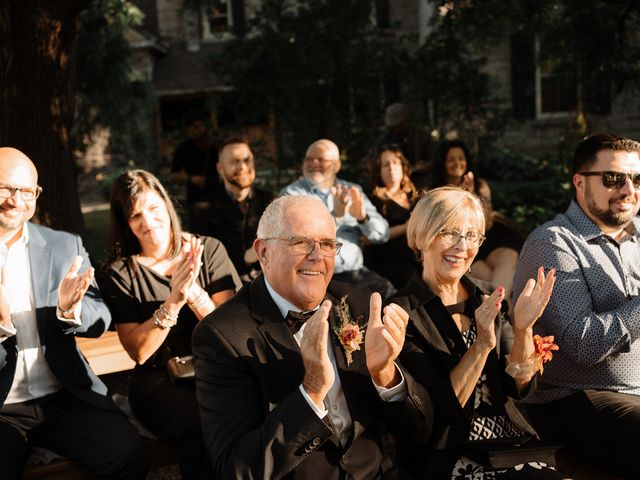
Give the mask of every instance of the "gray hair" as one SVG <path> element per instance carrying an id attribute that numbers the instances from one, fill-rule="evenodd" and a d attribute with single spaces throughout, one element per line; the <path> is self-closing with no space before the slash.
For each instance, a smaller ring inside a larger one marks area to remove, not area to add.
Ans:
<path id="1" fill-rule="evenodd" d="M 413 210 L 407 225 L 407 239 L 409 247 L 418 255 L 428 245 L 433 241 L 441 230 L 455 221 L 466 218 L 475 220 L 480 230 L 484 235 L 485 225 L 485 219 L 482 201 L 475 195 L 458 187 L 450 186 L 445 186 L 427 191 L 419 200 Z"/>
<path id="2" fill-rule="evenodd" d="M 317 197 L 310 195 L 285 195 L 276 199 L 267 206 L 260 219 L 257 230 L 257 238 L 270 238 L 282 236 L 285 226 L 284 222 L 285 214 L 288 208 L 305 203 L 309 204 L 310 215 L 319 208 L 328 211 L 326 205 Z"/>

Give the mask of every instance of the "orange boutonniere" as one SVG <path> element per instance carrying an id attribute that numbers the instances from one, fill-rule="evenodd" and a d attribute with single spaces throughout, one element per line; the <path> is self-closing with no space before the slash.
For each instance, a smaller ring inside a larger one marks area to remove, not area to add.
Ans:
<path id="1" fill-rule="evenodd" d="M 534 356 L 534 369 L 537 370 L 542 374 L 544 369 L 543 364 L 553 359 L 553 351 L 559 350 L 559 346 L 554 343 L 554 335 L 543 337 L 539 335 L 534 335 L 533 340 L 535 349 Z"/>
<path id="2" fill-rule="evenodd" d="M 334 307 L 339 320 L 335 325 L 334 330 L 344 350 L 347 364 L 348 365 L 352 364 L 353 359 L 352 355 L 354 351 L 361 349 L 361 345 L 364 341 L 363 332 L 364 326 L 360 327 L 357 322 L 352 319 L 350 314 L 349 307 L 346 300 L 346 295 L 342 297 L 338 306 Z"/>

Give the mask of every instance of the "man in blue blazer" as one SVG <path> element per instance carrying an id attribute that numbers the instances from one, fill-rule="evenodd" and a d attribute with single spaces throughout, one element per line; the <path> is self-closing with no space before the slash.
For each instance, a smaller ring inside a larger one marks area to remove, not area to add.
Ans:
<path id="1" fill-rule="evenodd" d="M 30 159 L 19 150 L 6 147 L 0 149 L 0 462 L 3 478 L 21 478 L 30 447 L 34 442 L 88 467 L 99 478 L 144 478 L 148 467 L 148 454 L 141 440 L 107 394 L 107 388 L 92 371 L 76 345 L 75 336 L 98 337 L 105 331 L 111 320 L 110 313 L 100 297 L 87 254 L 79 237 L 28 222 L 34 214 L 37 198 L 42 190 L 37 183 L 37 171 Z"/>

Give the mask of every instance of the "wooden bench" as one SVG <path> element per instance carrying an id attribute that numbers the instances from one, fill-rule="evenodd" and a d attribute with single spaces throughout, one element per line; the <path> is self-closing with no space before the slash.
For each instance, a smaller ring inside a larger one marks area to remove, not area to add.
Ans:
<path id="1" fill-rule="evenodd" d="M 122 346 L 119 340 L 116 332 L 108 331 L 98 338 L 86 338 L 76 337 L 77 344 L 94 372 L 98 375 L 102 375 L 130 370 L 135 366 L 135 362 L 130 358 Z"/>

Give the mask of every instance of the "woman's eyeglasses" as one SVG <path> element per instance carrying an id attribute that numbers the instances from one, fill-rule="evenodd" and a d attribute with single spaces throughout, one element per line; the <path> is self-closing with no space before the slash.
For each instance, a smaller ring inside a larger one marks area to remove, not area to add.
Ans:
<path id="1" fill-rule="evenodd" d="M 601 176 L 603 185 L 607 188 L 620 189 L 626 184 L 627 179 L 630 179 L 635 189 L 640 189 L 640 173 L 631 173 L 608 171 L 596 171 L 592 172 L 578 172 L 579 175 L 586 176 Z"/>
<path id="2" fill-rule="evenodd" d="M 478 232 L 470 231 L 463 235 L 458 229 L 444 229 L 437 234 L 442 238 L 447 246 L 452 247 L 458 245 L 462 238 L 464 238 L 468 247 L 475 248 L 479 248 L 485 239 L 485 235 Z"/>

